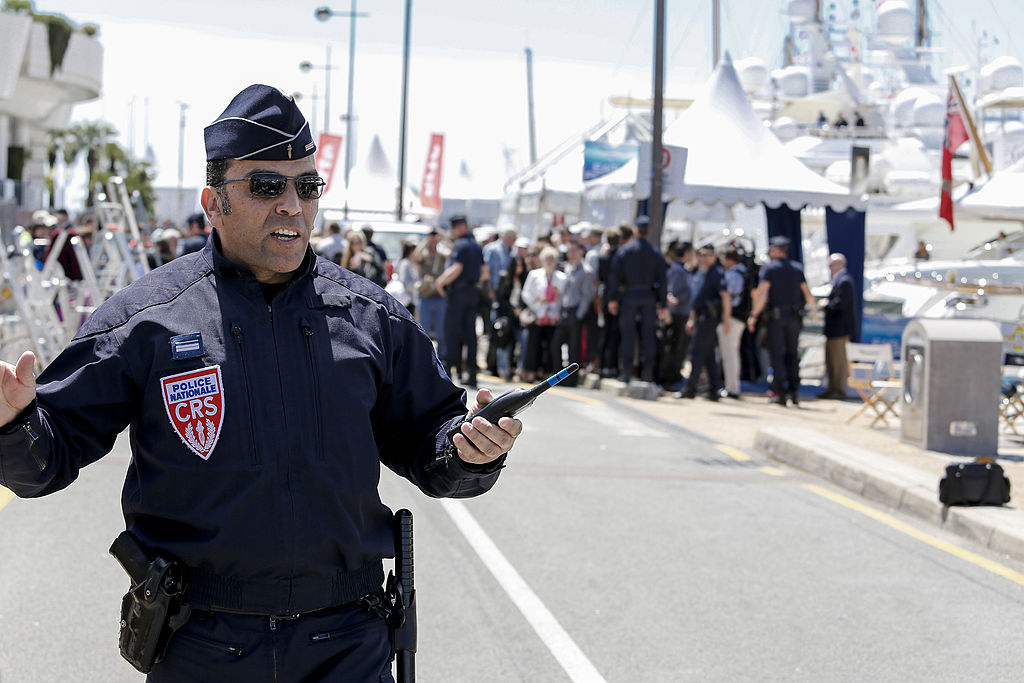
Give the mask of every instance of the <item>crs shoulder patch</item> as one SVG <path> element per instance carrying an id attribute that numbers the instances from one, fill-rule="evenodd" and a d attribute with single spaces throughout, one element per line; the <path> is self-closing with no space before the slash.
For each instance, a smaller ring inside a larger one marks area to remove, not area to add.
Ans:
<path id="1" fill-rule="evenodd" d="M 185 445 L 203 460 L 208 460 L 219 438 L 225 409 L 225 399 L 220 365 L 171 375 L 160 379 L 163 400 L 172 426 Z"/>

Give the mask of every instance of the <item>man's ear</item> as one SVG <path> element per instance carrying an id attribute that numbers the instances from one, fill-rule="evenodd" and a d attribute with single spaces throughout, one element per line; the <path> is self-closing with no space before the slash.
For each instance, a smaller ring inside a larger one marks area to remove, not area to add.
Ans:
<path id="1" fill-rule="evenodd" d="M 222 201 L 218 192 L 211 187 L 205 187 L 202 192 L 201 197 L 201 204 L 212 227 L 217 228 L 221 228 L 223 223 L 222 216 L 224 215 Z"/>

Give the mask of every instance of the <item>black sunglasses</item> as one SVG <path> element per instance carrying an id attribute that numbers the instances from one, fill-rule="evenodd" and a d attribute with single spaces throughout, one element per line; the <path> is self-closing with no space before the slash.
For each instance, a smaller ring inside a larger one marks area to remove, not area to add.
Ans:
<path id="1" fill-rule="evenodd" d="M 272 198 L 279 197 L 284 193 L 289 180 L 294 181 L 298 198 L 305 200 L 319 199 L 322 195 L 326 182 L 323 178 L 315 175 L 307 175 L 295 177 L 289 177 L 278 173 L 260 172 L 244 178 L 225 179 L 219 183 L 218 187 L 227 183 L 248 181 L 250 194 L 257 198 Z"/>

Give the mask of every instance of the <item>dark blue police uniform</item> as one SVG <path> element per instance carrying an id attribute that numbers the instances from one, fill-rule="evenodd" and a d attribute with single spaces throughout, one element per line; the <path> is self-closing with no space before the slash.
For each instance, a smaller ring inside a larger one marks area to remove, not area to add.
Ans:
<path id="1" fill-rule="evenodd" d="M 482 247 L 468 230 L 464 236 L 456 238 L 446 268 L 457 262 L 462 264 L 462 269 L 458 277 L 446 286 L 447 302 L 445 317 L 446 366 L 454 369 L 455 376 L 464 371 L 468 385 L 475 386 L 477 373 L 477 341 L 475 325 L 479 296 L 477 285 L 480 279 L 483 261 Z"/>
<path id="2" fill-rule="evenodd" d="M 637 237 L 618 249 L 612 261 L 608 284 L 608 293 L 611 300 L 619 301 L 619 323 L 621 335 L 621 347 L 620 376 L 627 379 L 632 372 L 638 317 L 641 337 L 640 358 L 644 381 L 653 381 L 656 345 L 657 306 L 665 306 L 667 293 L 666 280 L 666 263 L 661 253 L 643 237 Z"/>
<path id="3" fill-rule="evenodd" d="M 801 287 L 805 280 L 802 265 L 786 258 L 778 258 L 763 266 L 759 278 L 770 283 L 766 307 L 761 315 L 767 316 L 766 322 L 773 375 L 772 390 L 783 403 L 788 395 L 796 403 L 799 388 L 799 362 L 798 349 L 799 335 L 802 325 L 802 315 L 805 302 Z"/>
<path id="4" fill-rule="evenodd" d="M 718 400 L 721 386 L 721 374 L 716 354 L 718 343 L 716 329 L 722 314 L 722 302 L 721 293 L 727 291 L 723 268 L 716 262 L 704 273 L 703 283 L 693 302 L 693 310 L 695 321 L 691 346 L 691 371 L 686 384 L 679 395 L 684 398 L 691 398 L 695 396 L 697 384 L 702 370 L 706 371 L 709 387 L 708 397 L 712 400 Z"/>
<path id="5" fill-rule="evenodd" d="M 464 392 L 452 385 L 434 355 L 430 340 L 411 316 L 387 294 L 364 279 L 308 252 L 300 274 L 268 303 L 253 274 L 226 261 L 215 247 L 216 235 L 202 252 L 175 259 L 112 297 L 93 314 L 70 344 L 39 377 L 38 399 L 17 430 L 0 437 L 0 482 L 22 497 L 42 496 L 68 486 L 82 468 L 108 453 L 119 433 L 130 424 L 132 456 L 121 500 L 127 526 L 145 545 L 173 554 L 191 568 L 188 599 L 195 610 L 287 616 L 348 605 L 379 588 L 383 579 L 381 559 L 393 555 L 391 514 L 377 494 L 380 461 L 431 495 L 462 497 L 484 493 L 498 478 L 494 467 L 480 468 L 444 455 L 445 431 L 465 415 Z M 157 681 L 162 667 L 174 667 L 179 648 L 190 666 L 197 664 L 189 632 L 212 630 L 211 621 L 234 619 L 233 615 L 191 620 L 174 638 L 167 660 L 153 671 Z M 175 337 L 198 334 L 202 353 L 175 359 Z M 254 645 L 223 637 L 220 641 L 243 652 Z M 386 630 L 379 619 L 377 634 L 386 640 Z"/>
<path id="6" fill-rule="evenodd" d="M 178 558 L 185 566 L 192 617 L 173 637 L 165 659 L 153 668 L 150 681 L 391 681 L 387 625 L 356 602 L 382 587 L 382 559 L 394 555 L 392 516 L 377 492 L 381 462 L 432 497 L 469 497 L 485 492 L 494 484 L 505 457 L 484 465 L 465 464 L 447 444 L 446 432 L 466 414 L 465 393 L 450 382 L 420 324 L 384 290 L 307 250 L 289 282 L 269 286 L 223 256 L 217 229 L 204 248 L 155 270 L 101 304 L 66 348 L 39 376 L 36 400 L 0 432 L 0 482 L 21 497 L 43 496 L 70 485 L 83 467 L 103 457 L 128 425 L 132 455 L 121 498 L 127 529 L 152 550 Z M 291 99 L 268 86 L 250 86 L 224 112 L 229 130 L 207 135 L 207 150 L 225 150 L 248 135 L 245 115 L 264 117 L 250 148 L 259 151 L 265 135 L 288 158 L 307 156 L 315 149 L 305 123 Z"/>

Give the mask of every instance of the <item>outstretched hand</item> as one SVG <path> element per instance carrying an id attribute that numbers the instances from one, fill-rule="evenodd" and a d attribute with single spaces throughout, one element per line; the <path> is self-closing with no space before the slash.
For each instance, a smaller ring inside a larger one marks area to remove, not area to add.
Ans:
<path id="1" fill-rule="evenodd" d="M 517 419 L 502 416 L 496 425 L 478 416 L 471 421 L 467 420 L 460 427 L 460 432 L 454 436 L 453 442 L 457 449 L 459 457 L 467 463 L 484 464 L 491 462 L 511 450 L 515 440 L 522 431 L 522 423 Z M 482 388 L 476 395 L 475 403 L 469 411 L 469 415 L 476 413 L 492 400 L 491 391 Z"/>
<path id="2" fill-rule="evenodd" d="M 36 384 L 34 372 L 35 356 L 31 351 L 25 351 L 15 366 L 0 360 L 0 426 L 7 425 L 23 410 L 33 401 L 36 395 Z"/>

